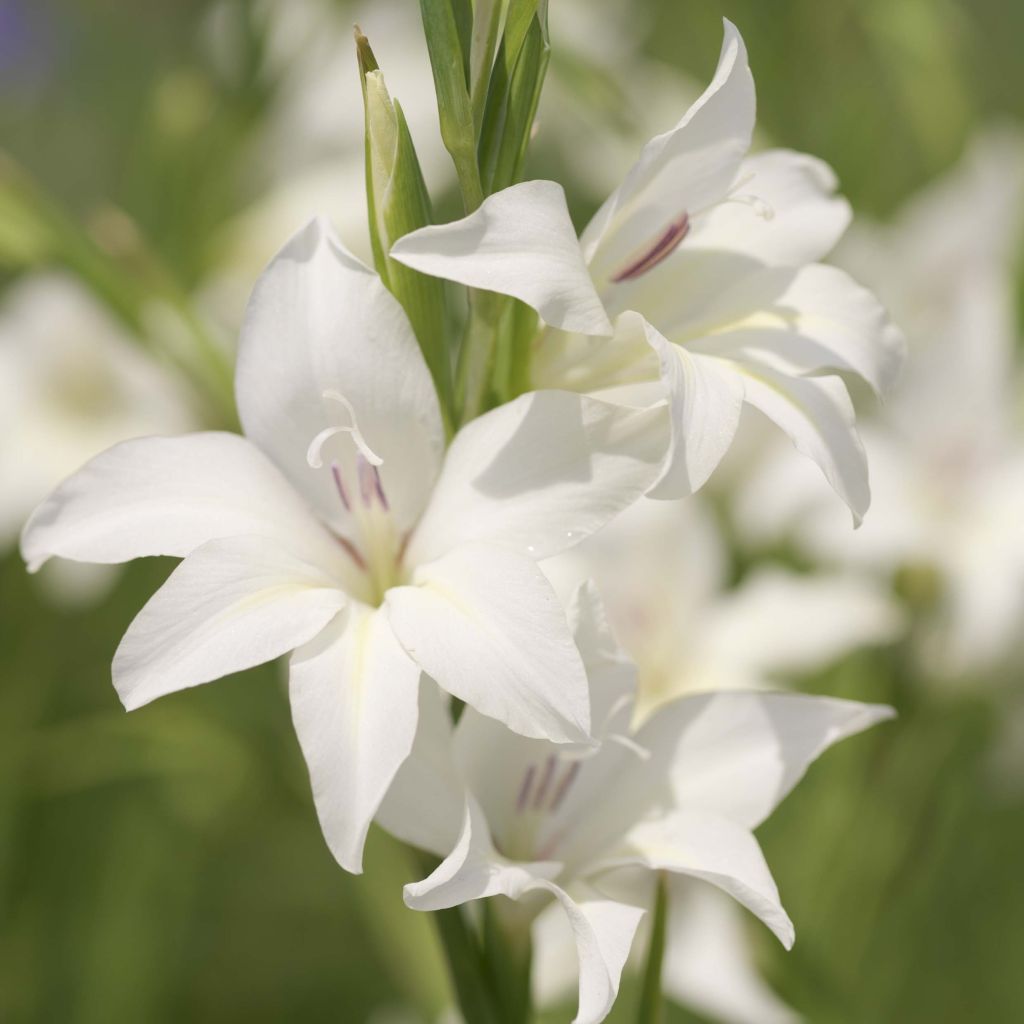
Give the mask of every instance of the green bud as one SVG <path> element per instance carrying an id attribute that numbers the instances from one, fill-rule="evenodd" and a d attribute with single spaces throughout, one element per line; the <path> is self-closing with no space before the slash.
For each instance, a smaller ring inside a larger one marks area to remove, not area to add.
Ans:
<path id="1" fill-rule="evenodd" d="M 365 117 L 366 188 L 371 241 L 375 266 L 383 281 L 405 309 L 432 375 L 446 421 L 451 421 L 452 384 L 451 355 L 448 347 L 449 319 L 445 286 L 441 280 L 421 274 L 393 260 L 387 255 L 394 242 L 409 232 L 433 223 L 431 204 L 413 142 L 401 107 L 389 94 L 384 78 L 365 36 L 356 28 L 357 54 L 362 81 Z"/>

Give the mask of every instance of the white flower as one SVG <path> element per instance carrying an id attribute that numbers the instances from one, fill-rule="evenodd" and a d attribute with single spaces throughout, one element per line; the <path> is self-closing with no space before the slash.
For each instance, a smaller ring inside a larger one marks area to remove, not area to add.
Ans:
<path id="1" fill-rule="evenodd" d="M 875 583 L 843 573 L 801 575 L 779 567 L 756 567 L 736 588 L 729 588 L 729 554 L 711 515 L 698 496 L 682 502 L 642 500 L 585 543 L 544 563 L 543 568 L 561 595 L 568 597 L 584 579 L 592 579 L 598 587 L 613 629 L 638 668 L 638 712 L 641 717 L 658 705 L 686 693 L 719 689 L 764 689 L 786 683 L 793 675 L 813 671 L 859 646 L 887 641 L 898 635 L 903 623 L 898 605 Z"/>
<path id="2" fill-rule="evenodd" d="M 82 286 L 66 275 L 34 274 L 15 282 L 5 293 L 0 314 L 0 441 L 0 548 L 13 543 L 27 515 L 60 480 L 92 456 L 121 440 L 146 434 L 187 430 L 195 425 L 196 415 L 167 372 L 143 354 Z"/>
<path id="3" fill-rule="evenodd" d="M 854 536 L 833 515 L 816 480 L 770 456 L 740 494 L 735 515 L 743 535 L 758 542 L 791 531 L 798 546 L 824 562 L 857 566 L 887 577 L 901 567 L 935 578 L 937 605 L 924 618 L 919 650 L 929 671 L 948 678 L 990 668 L 1018 643 L 1024 608 L 1024 429 L 1020 416 L 1021 372 L 1016 357 L 1015 283 L 1010 260 L 1020 241 L 1024 208 L 1024 145 L 1019 137 L 999 134 L 978 138 L 959 167 L 909 202 L 890 227 L 860 228 L 840 256 L 882 290 L 908 332 L 909 350 L 906 371 L 880 415 L 864 425 L 865 443 L 871 459 L 876 515 Z"/>
<path id="4" fill-rule="evenodd" d="M 467 425 L 445 451 L 442 422 L 430 377 L 404 313 L 376 275 L 352 257 L 321 222 L 312 222 L 283 249 L 256 285 L 241 340 L 235 388 L 246 437 L 215 432 L 126 442 L 101 455 L 68 480 L 34 513 L 23 534 L 23 554 L 32 569 L 52 556 L 111 563 L 148 555 L 173 555 L 185 559 L 131 624 L 114 658 L 114 683 L 126 708 L 292 652 L 290 686 L 294 721 L 311 773 L 315 800 L 327 840 L 342 865 L 358 871 L 367 826 L 414 737 L 420 672 L 426 672 L 449 692 L 525 734 L 563 741 L 587 739 L 590 717 L 585 671 L 555 592 L 535 564 L 596 530 L 651 485 L 661 454 L 652 418 L 569 393 L 543 392 L 523 396 Z"/>
<path id="5" fill-rule="evenodd" d="M 811 157 L 777 149 L 747 158 L 754 121 L 754 89 L 738 30 L 727 21 L 721 58 L 713 82 L 673 129 L 653 139 L 577 241 L 559 184 L 530 181 L 497 193 L 463 221 L 414 231 L 393 246 L 392 257 L 424 272 L 514 296 L 534 307 L 549 326 L 536 348 L 534 383 L 591 392 L 617 388 L 619 399 L 639 404 L 668 395 L 671 407 L 671 451 L 654 496 L 683 497 L 701 486 L 730 447 L 744 403 L 757 408 L 782 428 L 799 450 L 814 460 L 859 521 L 870 502 L 866 466 L 847 389 L 836 371 L 858 375 L 879 392 L 888 386 L 900 363 L 903 342 L 875 299 L 840 270 L 815 263 L 833 247 L 849 220 L 849 206 L 835 195 L 832 171 Z"/>
<path id="6" fill-rule="evenodd" d="M 422 689 L 424 723 L 413 751 L 381 808 L 380 823 L 403 839 L 446 858 L 426 880 L 405 887 L 407 905 L 430 911 L 501 893 L 519 902 L 526 922 L 554 898 L 562 905 L 575 935 L 580 973 L 579 1024 L 603 1020 L 615 999 L 621 972 L 643 911 L 621 897 L 622 890 L 660 870 L 702 879 L 725 890 L 760 917 L 788 947 L 794 932 L 753 833 L 826 747 L 891 715 L 891 708 L 800 695 L 726 692 L 686 697 L 662 709 L 629 736 L 634 671 L 612 640 L 590 589 L 581 588 L 575 608 L 576 639 L 588 668 L 595 729 L 606 737 L 596 754 L 520 737 L 467 709 L 453 730 L 441 705 Z M 412 810 L 429 805 L 431 815 L 413 815 Z"/>

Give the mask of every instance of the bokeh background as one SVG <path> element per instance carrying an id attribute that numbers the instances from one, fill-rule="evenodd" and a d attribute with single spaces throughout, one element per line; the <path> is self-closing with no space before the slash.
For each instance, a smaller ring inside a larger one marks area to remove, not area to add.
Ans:
<path id="1" fill-rule="evenodd" d="M 426 919 L 402 908 L 399 885 L 415 872 L 387 836 L 372 835 L 364 878 L 346 877 L 321 841 L 277 666 L 266 667 L 123 714 L 109 681 L 109 661 L 124 627 L 171 566 L 159 559 L 108 572 L 57 565 L 30 579 L 16 551 L 16 530 L 44 491 L 91 454 L 125 436 L 230 424 L 230 351 L 248 289 L 260 268 L 305 216 L 323 209 L 364 252 L 361 106 L 350 29 L 357 20 L 370 37 L 392 91 L 404 104 L 439 211 L 455 213 L 450 171 L 439 143 L 415 0 L 244 2 L 240 0 L 0 0 L 0 835 L 0 1021 L 90 1024 L 420 1021 L 436 1019 L 448 1003 L 445 974 Z M 1016 201 L 1024 187 L 1017 131 L 1024 130 L 1024 6 L 1011 0 L 551 0 L 553 59 L 529 173 L 563 180 L 582 225 L 650 135 L 674 124 L 715 68 L 724 13 L 742 29 L 756 80 L 762 141 L 814 153 L 832 164 L 866 231 L 846 261 L 911 317 L 911 353 L 936 365 L 990 350 L 989 331 L 1019 338 L 1024 307 Z M 892 635 L 776 681 L 811 691 L 895 703 L 899 722 L 831 751 L 759 833 L 799 937 L 788 955 L 753 921 L 744 922 L 763 977 L 811 1024 L 1007 1024 L 1024 1019 L 1024 701 L 1020 637 L 1024 594 L 1024 518 L 1011 519 L 1004 535 L 968 514 L 986 552 L 977 587 L 1005 569 L 998 597 L 981 597 L 982 648 L 952 664 L 940 643 L 955 627 L 936 612 L 947 586 L 940 549 L 866 567 L 904 618 Z M 766 528 L 740 455 L 708 499 L 729 552 L 726 592 L 766 563 L 806 573 L 828 558 L 808 520 L 783 509 Z M 981 509 L 1010 507 L 1014 466 L 1024 475 L 1020 377 L 1005 359 L 999 366 L 1001 437 L 994 456 L 1012 484 L 977 496 Z M 965 370 L 933 386 L 932 407 L 949 411 L 968 439 L 993 404 L 967 390 Z M 958 328 L 941 302 L 975 272 L 985 281 L 968 298 L 992 304 Z M 632 991 L 628 979 L 615 1019 L 630 1020 Z M 921 190 L 955 175 L 920 211 Z M 673 1005 L 671 1022 L 706 1020 Z M 929 333 L 952 336 L 928 352 Z M 907 509 L 876 506 L 882 520 Z M 982 626 L 1001 620 L 994 640 Z"/>

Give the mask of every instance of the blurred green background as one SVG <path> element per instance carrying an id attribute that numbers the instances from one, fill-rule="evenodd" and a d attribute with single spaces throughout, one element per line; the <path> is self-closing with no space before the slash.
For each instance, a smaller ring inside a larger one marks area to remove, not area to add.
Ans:
<path id="1" fill-rule="evenodd" d="M 8 549 L 0 566 L 0 1021 L 64 1024 L 398 1021 L 440 1013 L 447 1001 L 444 975 L 426 920 L 402 909 L 399 884 L 415 873 L 385 836 L 373 836 L 364 878 L 348 877 L 336 866 L 321 839 L 277 666 L 174 696 L 126 717 L 109 683 L 109 662 L 124 627 L 171 566 L 158 562 L 128 566 L 99 602 L 60 605 Z M 139 313 L 134 291 L 198 297 L 214 335 L 230 341 L 234 302 L 209 299 L 208 283 L 230 257 L 254 273 L 285 235 L 240 255 L 226 233 L 243 213 L 319 153 L 274 137 L 294 66 L 308 61 L 303 44 L 280 56 L 276 5 L 188 0 L 0 0 L 0 145 L 22 170 L 0 163 L 2 286 L 79 248 L 79 268 L 101 294 L 109 271 L 133 283 L 112 311 L 130 331 Z M 896 703 L 899 723 L 850 742 L 824 758 L 760 834 L 799 938 L 789 955 L 753 923 L 750 930 L 766 977 L 812 1024 L 1009 1024 L 1024 1019 L 1024 782 L 993 783 L 992 751 L 1004 712 L 999 689 L 1020 685 L 1016 676 L 933 698 L 899 648 L 859 652 L 825 674 L 794 682 L 816 691 Z M 706 82 L 718 54 L 723 13 L 744 32 L 758 89 L 759 129 L 777 143 L 816 154 L 831 162 L 856 210 L 881 219 L 958 158 L 973 130 L 997 118 L 1024 119 L 1024 5 L 1011 0 L 689 0 L 578 3 L 577 30 L 602 35 L 618 25 L 635 43 L 635 58 L 602 63 L 582 43 L 554 36 L 553 76 L 578 92 L 622 136 L 650 99 L 625 89 L 644 53 Z M 563 179 L 582 218 L 603 196 L 540 131 L 532 170 Z M 317 33 L 341 77 L 357 75 L 347 34 Z M 359 152 L 358 112 L 338 101 L 338 152 Z M 18 228 L 11 205 L 28 201 L 47 211 L 49 229 Z M 325 26 L 374 15 L 323 2 Z M 414 34 L 419 17 L 415 0 L 389 6 Z M 336 183 L 339 194 L 360 194 L 358 162 Z M 1 443 L 32 449 L 36 440 L 15 423 Z M 628 983 L 614 1019 L 629 1020 L 632 994 Z M 199 406 L 199 421 L 217 422 L 224 410 Z M 698 1020 L 673 1007 L 670 1021 Z"/>

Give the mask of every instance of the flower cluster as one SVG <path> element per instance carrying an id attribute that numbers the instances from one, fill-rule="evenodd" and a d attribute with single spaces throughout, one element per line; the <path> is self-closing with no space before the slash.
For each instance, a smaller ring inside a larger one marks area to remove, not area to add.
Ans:
<path id="1" fill-rule="evenodd" d="M 675 503 L 699 490 L 731 447 L 745 405 L 771 419 L 822 472 L 859 522 L 869 503 L 867 472 L 844 374 L 882 392 L 898 370 L 902 341 L 876 300 L 842 271 L 820 264 L 850 219 L 829 169 L 813 158 L 780 150 L 748 156 L 754 121 L 754 88 L 740 34 L 729 24 L 713 81 L 672 130 L 655 137 L 579 238 L 558 183 L 485 179 L 487 195 L 456 223 L 408 225 L 422 179 L 409 172 L 403 120 L 362 40 L 376 270 L 357 260 L 322 219 L 307 224 L 284 247 L 256 283 L 241 332 L 234 388 L 242 430 L 126 440 L 93 459 L 41 503 L 25 527 L 21 548 L 31 570 L 53 557 L 106 564 L 162 554 L 183 560 L 128 628 L 113 660 L 113 681 L 126 709 L 288 654 L 291 711 L 325 838 L 341 866 L 358 873 L 371 822 L 441 859 L 428 878 L 405 888 L 408 906 L 429 912 L 500 894 L 509 931 L 528 929 L 549 904 L 562 908 L 572 928 L 579 963 L 579 1023 L 600 1022 L 610 1011 L 636 930 L 663 876 L 694 877 L 725 891 L 763 920 L 787 947 L 794 933 L 753 833 L 826 747 L 891 715 L 889 708 L 765 690 L 783 640 L 766 629 L 743 651 L 725 613 L 685 646 L 673 611 L 693 576 L 672 529 L 638 527 L 651 549 L 606 568 L 607 526 L 621 515 L 683 514 Z M 843 606 L 862 609 L 839 628 L 824 615 L 819 646 L 827 652 L 886 632 L 891 620 L 872 593 L 844 591 Z M 451 290 L 437 278 L 472 289 L 463 342 L 438 346 L 430 302 Z M 690 656 L 714 662 L 732 689 L 702 694 L 681 683 Z M 803 585 L 776 579 L 759 584 L 770 605 L 797 602 Z M 636 667 L 660 681 L 636 706 Z M 406 206 L 392 199 L 412 180 Z M 452 382 L 455 354 L 467 373 Z"/>

